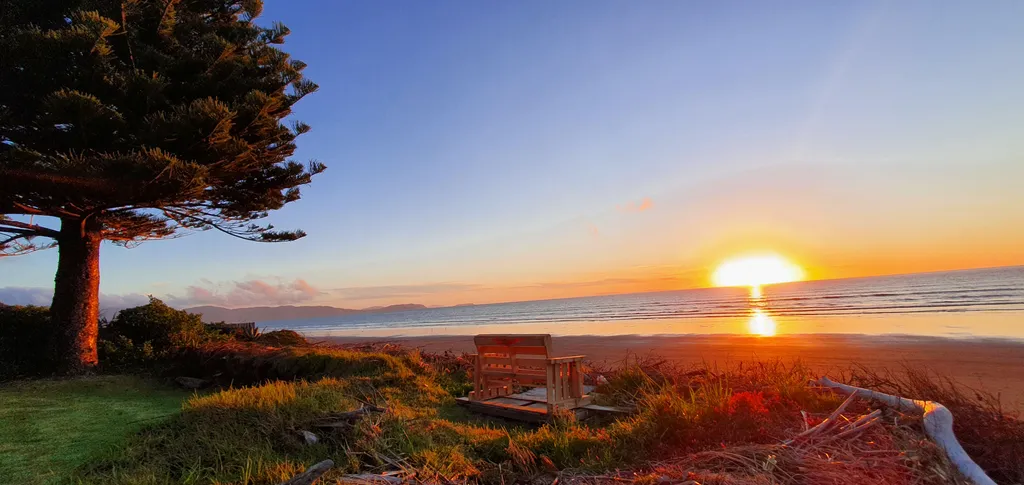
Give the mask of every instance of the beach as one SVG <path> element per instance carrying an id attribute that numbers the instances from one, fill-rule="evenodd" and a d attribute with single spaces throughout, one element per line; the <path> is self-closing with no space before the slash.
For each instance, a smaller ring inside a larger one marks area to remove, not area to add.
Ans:
<path id="1" fill-rule="evenodd" d="M 736 365 L 742 362 L 781 360 L 788 362 L 798 360 L 824 375 L 836 376 L 856 365 L 875 370 L 925 369 L 969 387 L 1000 395 L 1006 409 L 1024 410 L 1024 341 L 988 338 L 959 339 L 917 336 L 877 336 L 816 334 L 763 337 L 740 335 L 653 335 L 571 336 L 553 337 L 554 349 L 557 355 L 585 354 L 592 363 L 611 366 L 620 363 L 630 356 L 657 357 L 686 366 L 707 363 L 720 366 Z M 311 339 L 336 344 L 371 342 L 391 342 L 432 352 L 473 352 L 472 335 L 409 337 L 324 337 Z"/>

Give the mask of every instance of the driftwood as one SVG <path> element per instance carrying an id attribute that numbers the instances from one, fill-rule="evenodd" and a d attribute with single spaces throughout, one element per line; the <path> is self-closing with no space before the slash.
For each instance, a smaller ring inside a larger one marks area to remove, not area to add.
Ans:
<path id="1" fill-rule="evenodd" d="M 398 484 L 405 483 L 409 477 L 404 477 L 398 476 L 402 472 L 392 472 L 383 474 L 349 474 L 342 477 L 341 483 L 355 484 L 365 484 L 367 485 L 374 484 L 378 485 L 383 484 Z"/>
<path id="2" fill-rule="evenodd" d="M 304 472 L 279 485 L 311 485 L 330 469 L 334 464 L 333 460 L 327 459 L 311 466 Z"/>
<path id="3" fill-rule="evenodd" d="M 841 414 L 849 405 L 853 401 L 855 396 L 851 395 L 832 413 L 822 421 L 816 425 L 802 432 L 791 439 L 782 443 L 788 445 L 803 439 L 808 439 L 824 431 L 833 425 Z"/>
<path id="4" fill-rule="evenodd" d="M 878 401 L 899 410 L 923 413 L 923 423 L 926 434 L 945 451 L 950 460 L 963 475 L 977 485 L 996 485 L 994 481 L 972 460 L 957 440 L 952 429 L 953 418 L 952 414 L 944 405 L 931 401 L 915 400 L 874 391 L 867 389 L 835 382 L 826 377 L 822 377 L 817 383 L 853 397 L 858 396 L 866 399 Z M 877 422 L 878 416 L 867 419 L 867 422 Z M 862 424 L 857 430 L 870 424 Z"/>

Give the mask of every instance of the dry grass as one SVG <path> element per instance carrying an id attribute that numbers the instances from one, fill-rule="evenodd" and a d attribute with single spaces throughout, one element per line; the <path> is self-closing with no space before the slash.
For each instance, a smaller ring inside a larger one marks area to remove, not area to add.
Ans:
<path id="1" fill-rule="evenodd" d="M 337 464 L 323 483 L 341 482 L 347 474 L 392 474 L 425 483 L 551 483 L 555 478 L 564 483 L 701 483 L 853 484 L 874 483 L 913 484 L 960 483 L 936 447 L 924 438 L 918 418 L 886 410 L 873 425 L 838 438 L 839 427 L 871 412 L 868 402 L 854 402 L 837 417 L 837 428 L 787 445 L 781 444 L 831 414 L 844 399 L 829 391 L 808 387 L 807 381 L 816 376 L 800 364 L 760 363 L 729 368 L 681 368 L 651 360 L 635 360 L 618 369 L 599 369 L 610 381 L 600 389 L 612 403 L 635 406 L 635 415 L 609 422 L 579 422 L 564 416 L 545 426 L 529 427 L 470 416 L 454 406 L 452 397 L 467 380 L 465 359 L 454 354 L 426 355 L 389 345 L 363 348 L 250 349 L 246 347 L 221 347 L 203 354 L 235 363 L 217 365 L 221 371 L 255 363 L 261 371 L 244 374 L 258 385 L 234 389 L 191 400 L 177 418 L 141 432 L 108 458 L 81 470 L 75 478 L 82 483 L 163 483 L 274 484 L 327 457 Z M 982 438 L 995 433 L 1019 447 L 1019 421 L 1007 417 L 978 423 L 974 445 L 984 454 Z M 873 377 L 881 391 L 922 391 L 913 397 L 931 398 L 925 380 L 897 381 L 862 372 L 848 377 L 863 386 Z M 384 413 L 369 413 L 335 428 L 317 428 L 326 418 L 369 404 L 386 408 Z M 999 405 L 985 399 L 962 401 L 945 393 L 938 398 L 957 413 L 986 408 L 991 420 Z M 322 380 L 276 381 L 269 376 L 296 375 L 304 369 Z M 298 430 L 314 430 L 320 439 L 315 445 L 302 444 Z M 1001 477 L 1005 483 L 1021 482 L 1019 470 L 1007 467 Z M 244 354 L 231 357 L 231 348 Z"/>

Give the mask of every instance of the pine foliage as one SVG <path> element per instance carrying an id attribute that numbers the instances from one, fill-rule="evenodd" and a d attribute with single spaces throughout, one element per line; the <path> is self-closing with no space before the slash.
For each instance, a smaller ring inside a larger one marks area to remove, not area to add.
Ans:
<path id="1" fill-rule="evenodd" d="M 0 255 L 20 254 L 53 246 L 59 232 L 40 223 L 34 216 L 50 216 L 100 229 L 102 238 L 126 245 L 213 228 L 243 239 L 268 242 L 294 240 L 305 235 L 302 231 L 279 231 L 255 221 L 299 198 L 299 188 L 326 167 L 317 161 L 304 164 L 292 161 L 296 137 L 310 129 L 300 122 L 283 123 L 295 103 L 318 88 L 301 74 L 305 65 L 277 48 L 289 31 L 280 23 L 265 27 L 254 22 L 262 10 L 261 0 L 0 0 Z"/>

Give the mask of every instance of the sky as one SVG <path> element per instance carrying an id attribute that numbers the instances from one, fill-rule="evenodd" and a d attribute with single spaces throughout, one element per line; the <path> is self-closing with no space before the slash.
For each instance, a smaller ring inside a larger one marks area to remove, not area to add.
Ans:
<path id="1" fill-rule="evenodd" d="M 298 139 L 297 160 L 319 159 L 330 168 L 302 190 L 303 197 L 267 219 L 279 228 L 302 228 L 310 235 L 297 242 L 274 244 L 244 242 L 212 231 L 126 249 L 107 244 L 101 249 L 101 309 L 136 304 L 152 294 L 177 306 L 330 305 L 356 308 L 401 303 L 448 305 L 704 287 L 717 264 L 736 255 L 771 250 L 802 266 L 811 279 L 1024 264 L 1024 28 L 1024 1 L 909 1 L 761 2 L 595 1 L 541 2 L 266 0 L 261 22 L 281 21 L 293 31 L 282 48 L 308 65 L 305 74 L 321 88 L 298 104 L 294 115 L 314 128 Z M 57 255 L 54 250 L 0 259 L 0 302 L 49 304 Z"/>

